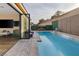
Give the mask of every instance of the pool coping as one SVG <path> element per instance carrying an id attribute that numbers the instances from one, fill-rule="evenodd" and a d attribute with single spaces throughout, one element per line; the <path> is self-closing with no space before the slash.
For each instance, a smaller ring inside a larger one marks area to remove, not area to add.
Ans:
<path id="1" fill-rule="evenodd" d="M 56 31 L 52 31 L 53 34 L 53 32 L 57 33 L 57 34 L 62 36 L 63 35 L 70 36 L 68 37 L 73 38 L 73 40 L 78 41 L 79 41 L 79 36 L 67 33 Z"/>
<path id="2" fill-rule="evenodd" d="M 79 36 L 78 35 L 73 35 L 73 34 L 65 33 L 65 32 L 60 32 L 60 31 L 47 31 L 47 32 L 51 32 L 51 33 L 56 32 L 57 34 L 59 34 L 59 35 L 63 35 L 63 34 L 75 39 L 75 40 L 79 41 Z M 34 32 L 46 32 L 46 31 L 34 31 Z M 39 35 L 39 34 L 38 34 Z M 40 37 L 40 36 L 39 37 Z"/>

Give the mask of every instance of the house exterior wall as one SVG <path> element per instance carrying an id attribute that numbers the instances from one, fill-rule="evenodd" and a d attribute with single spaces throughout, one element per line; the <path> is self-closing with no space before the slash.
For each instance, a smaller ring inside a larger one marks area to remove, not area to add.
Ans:
<path id="1" fill-rule="evenodd" d="M 19 13 L 18 13 L 11 7 L 7 4 L 3 3 L 5 4 L 0 4 L 0 5 L 4 7 L 2 8 L 0 8 L 0 20 L 8 20 L 19 21 Z M 0 28 L 0 33 L 4 30 L 11 31 L 9 32 L 13 33 L 13 30 L 19 30 L 19 26 L 15 26 L 12 28 Z M 6 9 L 6 10 L 5 11 L 5 9 Z"/>
<path id="2" fill-rule="evenodd" d="M 19 21 L 19 14 L 15 13 L 17 14 L 0 14 L 0 19 L 6 19 L 4 20 L 9 19 L 13 19 L 15 21 Z"/>
<path id="3" fill-rule="evenodd" d="M 27 10 L 25 8 L 22 3 L 2 3 L 2 4 L 0 4 L 0 20 L 13 20 L 14 21 L 14 24 L 13 24 L 14 25 L 13 28 L 0 28 L 0 34 L 1 36 L 5 34 L 8 34 L 6 32 L 8 32 L 9 31 L 10 33 L 13 33 L 16 36 L 21 38 L 24 38 L 24 37 L 21 37 L 22 34 L 25 36 L 26 34 L 29 35 L 30 33 L 25 33 L 28 32 L 30 28 L 28 27 L 30 23 L 30 19 L 29 18 L 30 18 L 30 15 L 27 15 L 28 13 Z M 5 30 L 6 32 L 3 32 Z M 30 38 L 30 36 L 28 38 Z M 18 22 L 15 22 L 18 21 Z M 27 16 L 26 15 L 27 15 Z M 19 23 L 19 24 L 18 24 Z M 23 33 L 24 33 L 24 34 Z M 27 38 L 27 37 L 26 38 Z"/>
<path id="4" fill-rule="evenodd" d="M 49 21 L 47 20 L 44 22 L 39 24 L 39 26 L 41 26 L 52 25 L 52 21 L 50 19 Z"/>

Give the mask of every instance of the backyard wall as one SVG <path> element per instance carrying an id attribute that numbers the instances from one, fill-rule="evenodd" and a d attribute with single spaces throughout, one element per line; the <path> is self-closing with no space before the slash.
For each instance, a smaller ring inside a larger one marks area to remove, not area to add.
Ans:
<path id="1" fill-rule="evenodd" d="M 61 19 L 60 21 L 59 19 L 58 26 L 58 27 L 60 31 L 72 34 L 79 35 L 79 14 L 78 14 L 76 15 L 75 15 Z"/>

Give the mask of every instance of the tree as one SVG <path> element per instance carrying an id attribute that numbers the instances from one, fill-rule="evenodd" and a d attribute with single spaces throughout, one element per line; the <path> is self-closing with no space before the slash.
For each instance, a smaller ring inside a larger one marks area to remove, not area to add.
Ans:
<path id="1" fill-rule="evenodd" d="M 39 24 L 45 21 L 44 19 L 40 19 L 39 22 Z"/>
<path id="2" fill-rule="evenodd" d="M 52 18 L 50 19 L 53 19 L 57 16 L 54 15 L 50 17 Z"/>
<path id="3" fill-rule="evenodd" d="M 35 24 L 32 22 L 30 22 L 31 27 L 33 25 Z"/>
<path id="4" fill-rule="evenodd" d="M 39 25 L 35 24 L 31 26 L 31 29 L 34 30 L 38 30 L 38 26 Z"/>
<path id="5" fill-rule="evenodd" d="M 54 18 L 59 16 L 63 14 L 63 12 L 61 11 L 56 11 L 54 15 L 50 17 L 52 18 L 50 19 L 54 19 Z"/>
<path id="6" fill-rule="evenodd" d="M 55 16 L 63 15 L 61 14 L 64 12 L 60 11 L 56 11 Z"/>

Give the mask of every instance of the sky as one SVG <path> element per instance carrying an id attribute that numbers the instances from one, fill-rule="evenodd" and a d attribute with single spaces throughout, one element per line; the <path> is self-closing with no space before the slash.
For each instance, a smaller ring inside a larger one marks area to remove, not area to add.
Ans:
<path id="1" fill-rule="evenodd" d="M 24 3 L 24 5 L 26 9 L 30 14 L 31 18 L 31 23 L 32 21 L 35 25 L 36 24 L 40 21 L 39 20 L 43 18 L 44 19 L 50 19 L 53 14 L 54 16 L 54 14 L 57 10 L 61 11 L 65 12 L 64 13 L 76 8 L 79 7 L 79 4 L 77 3 Z"/>

